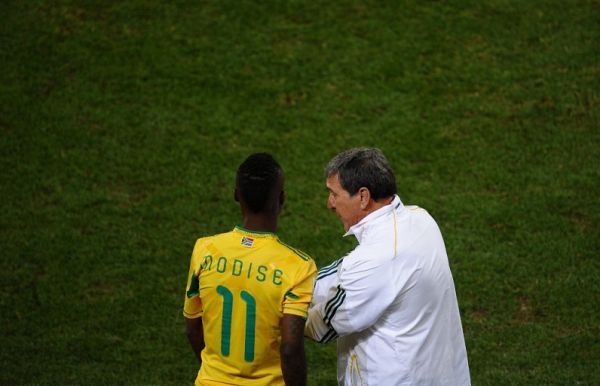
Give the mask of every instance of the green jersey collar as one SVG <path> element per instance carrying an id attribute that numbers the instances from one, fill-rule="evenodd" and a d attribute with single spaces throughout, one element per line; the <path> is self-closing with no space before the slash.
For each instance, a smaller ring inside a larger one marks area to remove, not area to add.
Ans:
<path id="1" fill-rule="evenodd" d="M 241 232 L 255 235 L 260 236 L 270 236 L 277 237 L 277 235 L 273 232 L 264 231 L 260 231 L 250 230 L 238 225 L 236 225 L 233 231 L 237 231 Z"/>

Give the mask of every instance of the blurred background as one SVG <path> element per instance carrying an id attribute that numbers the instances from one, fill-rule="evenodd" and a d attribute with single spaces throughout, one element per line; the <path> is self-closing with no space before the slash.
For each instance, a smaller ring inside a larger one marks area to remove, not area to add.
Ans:
<path id="1" fill-rule="evenodd" d="M 456 286 L 474 385 L 600 384 L 600 304 L 599 221 L 600 141 L 600 2 L 596 0 L 384 1 L 95 1 L 3 0 L 0 5 L 0 322 L 0 384 L 163 385 L 192 384 L 198 368 L 184 334 L 182 308 L 190 253 L 197 237 L 228 231 L 240 221 L 240 211 L 233 199 L 234 170 L 251 152 L 271 151 L 285 169 L 287 200 L 279 231 L 280 239 L 309 253 L 320 267 L 352 250 L 355 241 L 342 238 L 343 227 L 327 209 L 323 169 L 332 156 L 350 147 L 365 146 L 382 148 L 395 170 L 402 201 L 428 209 L 442 229 Z M 309 385 L 335 385 L 335 345 L 308 343 Z"/>

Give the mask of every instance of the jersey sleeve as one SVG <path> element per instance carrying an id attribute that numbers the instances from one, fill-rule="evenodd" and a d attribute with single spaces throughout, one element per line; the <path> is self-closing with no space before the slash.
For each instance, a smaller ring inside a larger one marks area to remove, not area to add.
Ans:
<path id="1" fill-rule="evenodd" d="M 313 285 L 316 274 L 316 266 L 313 260 L 311 259 L 303 262 L 302 266 L 298 271 L 294 283 L 292 283 L 291 287 L 284 296 L 283 305 L 283 314 L 297 315 L 306 319 L 308 312 L 308 308 L 311 302 Z"/>
<path id="2" fill-rule="evenodd" d="M 187 318 L 192 319 L 201 317 L 203 312 L 202 303 L 199 294 L 199 288 L 200 266 L 198 258 L 202 243 L 200 238 L 196 243 L 191 257 L 185 294 L 183 311 L 183 315 Z"/>

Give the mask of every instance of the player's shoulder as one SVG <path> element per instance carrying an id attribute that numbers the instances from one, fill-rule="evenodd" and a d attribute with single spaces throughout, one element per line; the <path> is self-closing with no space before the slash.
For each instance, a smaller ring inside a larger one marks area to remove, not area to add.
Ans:
<path id="1" fill-rule="evenodd" d="M 202 236 L 196 239 L 195 243 L 195 247 L 201 247 L 212 242 L 215 237 L 218 237 L 218 235 L 212 235 L 208 236 Z"/>
<path id="2" fill-rule="evenodd" d="M 276 237 L 276 241 L 278 245 L 278 246 L 288 253 L 289 255 L 302 261 L 310 262 L 314 262 L 313 258 L 309 255 L 303 251 L 288 244 L 284 242 L 280 239 Z"/>
<path id="3" fill-rule="evenodd" d="M 194 249 L 199 249 L 204 248 L 211 244 L 213 244 L 220 241 L 221 240 L 226 240 L 231 234 L 231 232 L 222 232 L 224 233 L 220 233 L 211 235 L 202 236 L 196 239 Z"/>

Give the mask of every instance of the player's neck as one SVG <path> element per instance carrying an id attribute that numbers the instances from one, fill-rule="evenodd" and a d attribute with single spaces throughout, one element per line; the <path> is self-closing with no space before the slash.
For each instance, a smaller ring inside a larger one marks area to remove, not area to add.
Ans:
<path id="1" fill-rule="evenodd" d="M 243 218 L 242 227 L 251 231 L 264 232 L 269 232 L 276 233 L 277 229 L 277 217 L 266 216 L 262 214 L 258 215 L 254 214 L 246 214 Z"/>

